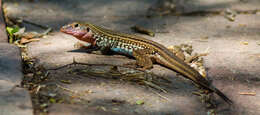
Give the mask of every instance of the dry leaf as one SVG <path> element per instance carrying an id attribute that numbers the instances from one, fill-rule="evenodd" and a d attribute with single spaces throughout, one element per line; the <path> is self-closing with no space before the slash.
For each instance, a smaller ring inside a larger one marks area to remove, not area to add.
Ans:
<path id="1" fill-rule="evenodd" d="M 71 84 L 71 80 L 60 80 L 61 82 L 67 84 Z"/>
<path id="2" fill-rule="evenodd" d="M 20 44 L 25 44 L 30 42 L 39 41 L 41 40 L 37 38 L 28 38 L 22 37 L 20 41 Z"/>
<path id="3" fill-rule="evenodd" d="M 231 26 L 229 25 L 227 25 L 226 28 L 231 28 Z"/>
<path id="4" fill-rule="evenodd" d="M 136 103 L 137 105 L 141 105 L 144 104 L 144 101 L 142 100 L 137 100 Z"/>
<path id="5" fill-rule="evenodd" d="M 248 45 L 250 43 L 246 42 L 239 42 L 244 45 Z"/>
<path id="6" fill-rule="evenodd" d="M 236 13 L 237 15 L 236 11 L 230 9 L 226 9 L 224 13 L 225 13 L 224 16 L 225 18 L 232 22 L 235 21 Z"/>
<path id="7" fill-rule="evenodd" d="M 244 24 L 240 24 L 237 26 L 242 27 L 246 27 L 248 25 Z"/>
<path id="8" fill-rule="evenodd" d="M 87 91 L 83 91 L 88 94 L 89 93 L 93 93 L 93 91 L 91 90 L 85 90 Z"/>

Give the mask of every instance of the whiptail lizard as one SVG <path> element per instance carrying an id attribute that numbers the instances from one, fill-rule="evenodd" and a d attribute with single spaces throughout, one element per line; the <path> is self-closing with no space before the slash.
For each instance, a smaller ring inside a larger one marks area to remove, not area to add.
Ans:
<path id="1" fill-rule="evenodd" d="M 156 42 L 134 35 L 122 33 L 117 32 L 110 30 L 88 23 L 81 23 L 75 22 L 68 25 L 63 26 L 59 31 L 72 35 L 81 41 L 89 43 L 93 46 L 99 47 L 101 51 L 105 51 L 110 50 L 119 53 L 134 57 L 136 60 L 136 64 L 144 69 L 149 69 L 153 67 L 153 63 L 156 62 L 168 68 L 181 74 L 185 77 L 193 81 L 194 83 L 202 88 L 211 92 L 215 92 L 218 95 L 229 104 L 232 104 L 232 101 L 220 91 L 209 83 L 198 71 L 191 67 L 182 60 L 177 57 L 164 46 Z"/>

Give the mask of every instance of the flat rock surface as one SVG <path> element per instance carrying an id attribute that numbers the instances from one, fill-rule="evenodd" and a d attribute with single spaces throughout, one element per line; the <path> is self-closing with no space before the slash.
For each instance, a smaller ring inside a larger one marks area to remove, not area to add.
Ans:
<path id="1" fill-rule="evenodd" d="M 228 115 L 232 114 L 241 115 L 246 114 L 255 115 L 260 114 L 260 97 L 259 93 L 260 80 L 259 76 L 260 66 L 259 33 L 260 17 L 259 13 L 253 14 L 238 14 L 233 22 L 228 20 L 221 15 L 207 16 L 170 16 L 146 18 L 148 8 L 156 5 L 156 1 L 137 0 L 125 1 L 120 0 L 102 1 L 87 0 L 63 1 L 55 0 L 48 2 L 44 0 L 30 4 L 29 2 L 14 4 L 10 2 L 6 3 L 10 16 L 20 16 L 27 20 L 53 27 L 56 31 L 51 35 L 46 36 L 38 42 L 29 43 L 28 51 L 29 55 L 36 58 L 39 64 L 43 64 L 47 68 L 54 68 L 71 63 L 74 59 L 79 62 L 98 64 L 110 64 L 119 65 L 131 61 L 129 58 L 117 55 L 108 56 L 89 54 L 84 51 L 75 49 L 73 46 L 76 41 L 73 37 L 57 32 L 62 25 L 75 21 L 85 21 L 94 23 L 112 29 L 124 32 L 133 33 L 130 28 L 132 25 L 140 25 L 144 27 L 149 28 L 156 32 L 156 36 L 152 37 L 142 36 L 160 43 L 166 46 L 177 45 L 183 43 L 192 43 L 195 52 L 203 52 L 209 49 L 210 53 L 205 58 L 205 65 L 208 69 L 208 77 L 213 80 L 213 84 L 234 101 L 234 105 L 231 107 L 227 106 L 223 101 L 216 96 L 216 101 L 218 106 L 216 110 L 218 114 Z M 166 94 L 162 93 L 159 94 L 171 99 L 167 101 L 161 97 L 141 85 L 130 82 L 122 82 L 117 79 L 108 79 L 100 77 L 88 76 L 72 75 L 67 72 L 70 68 L 65 68 L 61 70 L 51 72 L 52 80 L 53 83 L 60 83 L 61 80 L 70 80 L 71 84 L 61 84 L 65 87 L 75 91 L 81 91 L 90 90 L 94 92 L 86 96 L 80 96 L 85 101 L 75 106 L 54 104 L 50 109 L 50 114 L 60 113 L 64 110 L 71 111 L 78 110 L 83 112 L 87 109 L 95 108 L 91 111 L 98 111 L 119 112 L 130 114 L 175 114 L 179 115 L 186 114 L 206 114 L 208 111 L 203 103 L 200 102 L 199 98 L 190 92 L 196 90 L 190 82 L 179 77 L 173 72 L 160 66 L 156 65 L 151 71 L 159 76 L 171 78 L 172 84 L 166 89 L 170 91 Z M 254 10 L 258 8 L 260 4 L 258 0 L 246 0 L 242 2 L 239 0 L 188 0 L 184 2 L 175 2 L 175 4 L 185 12 L 200 11 L 214 11 L 225 10 L 226 8 L 242 10 Z M 125 102 L 115 106 L 111 100 L 122 100 Z M 139 105 L 134 103 L 139 100 L 144 100 L 145 104 Z M 257 93 L 254 95 L 241 95 L 241 93 L 253 93 Z M 79 66 L 75 66 L 75 68 L 83 69 L 85 67 Z M 65 90 L 63 94 L 68 94 Z M 100 67 L 92 67 L 97 69 Z M 105 71 L 105 68 L 100 69 Z M 60 109 L 55 110 L 56 107 Z"/>
<path id="2" fill-rule="evenodd" d="M 12 83 L 2 80 L 0 80 L 0 115 L 18 115 L 16 114 L 23 115 L 33 115 L 33 110 L 31 100 L 29 93 L 26 89 L 20 88 L 14 88 L 14 86 L 9 84 L 11 84 Z"/>
<path id="3" fill-rule="evenodd" d="M 0 42 L 7 42 L 7 35 L 5 29 L 5 25 L 3 16 L 2 5 L 2 0 L 0 0 Z"/>
<path id="4" fill-rule="evenodd" d="M 20 49 L 17 46 L 6 43 L 0 43 L 0 71 L 0 80 L 4 80 L 16 85 L 19 85 L 21 82 L 23 77 L 22 72 L 22 65 L 20 53 Z"/>
<path id="5" fill-rule="evenodd" d="M 23 74 L 22 76 L 21 60 L 19 48 L 14 45 L 11 45 L 7 43 L 0 43 L 0 101 L 0 115 L 18 115 L 16 114 L 23 115 L 32 115 L 33 110 L 32 107 L 31 99 L 28 91 L 24 89 L 20 88 L 16 88 L 15 86 L 20 84 L 22 80 Z"/>

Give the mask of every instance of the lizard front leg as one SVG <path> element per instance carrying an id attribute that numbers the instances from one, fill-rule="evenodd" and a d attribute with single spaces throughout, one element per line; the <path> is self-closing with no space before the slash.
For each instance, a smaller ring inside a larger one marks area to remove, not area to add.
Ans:
<path id="1" fill-rule="evenodd" d="M 153 67 L 153 61 L 150 57 L 149 55 L 149 51 L 144 49 L 137 49 L 139 50 L 134 50 L 133 52 L 133 56 L 136 60 L 135 64 L 141 67 L 143 67 L 139 69 L 143 70 L 150 69 Z"/>
<path id="2" fill-rule="evenodd" d="M 77 41 L 74 45 L 74 48 L 83 49 L 81 48 L 86 49 L 92 49 L 96 47 L 90 44 L 78 41 L 78 43 Z"/>
<path id="3" fill-rule="evenodd" d="M 110 47 L 112 46 L 109 45 L 107 46 L 100 47 L 99 52 L 97 51 L 93 53 L 104 55 L 110 55 L 114 54 Z"/>

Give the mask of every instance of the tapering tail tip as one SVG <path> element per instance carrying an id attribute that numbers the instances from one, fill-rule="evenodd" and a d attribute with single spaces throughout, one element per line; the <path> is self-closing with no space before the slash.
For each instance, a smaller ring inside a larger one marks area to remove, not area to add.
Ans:
<path id="1" fill-rule="evenodd" d="M 218 95 L 226 102 L 230 105 L 234 104 L 233 103 L 233 101 L 229 99 L 229 98 L 216 88 L 214 88 L 214 92 Z"/>

